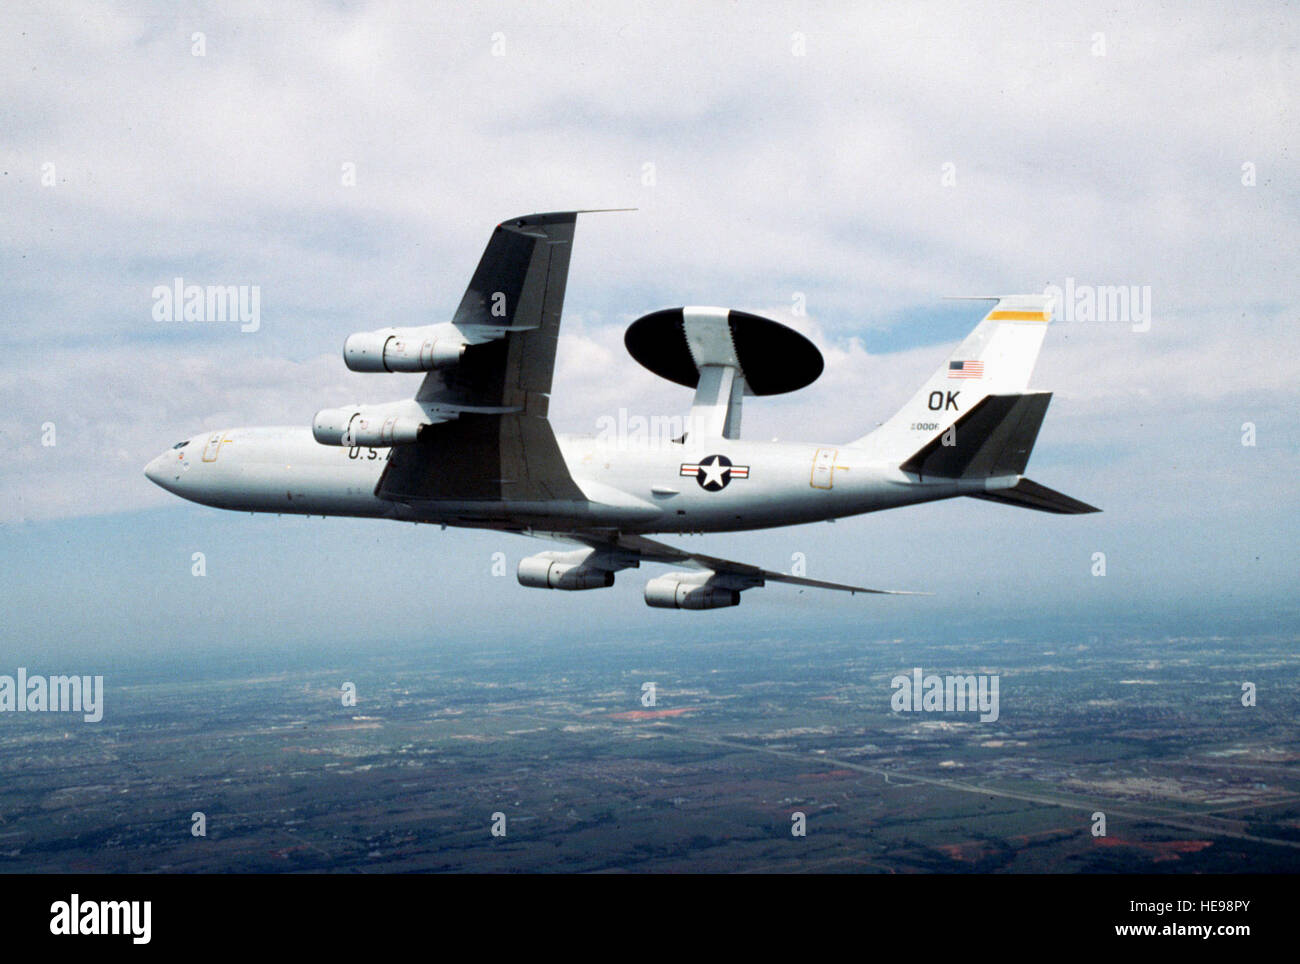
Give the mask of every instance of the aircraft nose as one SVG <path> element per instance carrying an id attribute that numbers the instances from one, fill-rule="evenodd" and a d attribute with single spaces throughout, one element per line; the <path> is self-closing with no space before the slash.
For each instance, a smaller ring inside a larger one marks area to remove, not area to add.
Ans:
<path id="1" fill-rule="evenodd" d="M 149 480 L 161 487 L 167 488 L 164 481 L 165 475 L 165 470 L 164 466 L 167 461 L 168 451 L 158 455 L 145 466 L 144 473 Z"/>

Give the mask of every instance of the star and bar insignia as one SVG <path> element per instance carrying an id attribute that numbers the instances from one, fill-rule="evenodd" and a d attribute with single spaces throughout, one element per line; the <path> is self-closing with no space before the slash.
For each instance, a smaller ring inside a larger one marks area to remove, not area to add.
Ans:
<path id="1" fill-rule="evenodd" d="M 694 477 L 700 486 L 707 491 L 719 491 L 727 486 L 732 478 L 747 479 L 749 475 L 749 466 L 734 465 L 729 458 L 723 455 L 711 455 L 695 463 L 683 463 L 680 467 L 680 475 L 684 477 Z"/>

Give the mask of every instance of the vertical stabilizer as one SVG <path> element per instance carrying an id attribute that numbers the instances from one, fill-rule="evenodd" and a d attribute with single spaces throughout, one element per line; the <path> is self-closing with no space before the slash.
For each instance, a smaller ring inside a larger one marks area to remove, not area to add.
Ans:
<path id="1" fill-rule="evenodd" d="M 1000 297 L 975 328 L 914 395 L 894 416 L 868 435 L 854 442 L 885 458 L 905 459 L 939 436 L 959 418 L 990 395 L 1024 394 L 1040 350 L 1053 307 L 1050 295 L 1014 295 Z"/>

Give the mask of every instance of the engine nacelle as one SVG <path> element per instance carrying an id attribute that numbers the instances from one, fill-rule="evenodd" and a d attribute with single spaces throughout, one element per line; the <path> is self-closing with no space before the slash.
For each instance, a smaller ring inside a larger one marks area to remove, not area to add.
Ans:
<path id="1" fill-rule="evenodd" d="M 670 573 L 650 580 L 645 586 L 645 601 L 648 606 L 658 608 L 701 610 L 735 606 L 740 604 L 740 590 L 711 584 L 708 580 L 712 574 L 704 573 Z"/>
<path id="2" fill-rule="evenodd" d="M 421 429 L 428 423 L 410 416 L 387 413 L 382 411 L 369 411 L 362 406 L 322 410 L 316 413 L 312 424 L 314 438 L 321 444 L 351 447 L 355 446 L 382 447 L 413 443 L 417 440 Z"/>
<path id="3" fill-rule="evenodd" d="M 566 562 L 559 553 L 544 553 L 520 560 L 517 571 L 517 579 L 522 586 L 533 588 L 544 588 L 574 591 L 610 587 L 615 583 L 614 571 L 588 566 L 581 562 Z"/>
<path id="4" fill-rule="evenodd" d="M 453 365 L 458 363 L 468 344 L 454 325 L 444 324 L 417 328 L 386 328 L 375 331 L 351 334 L 345 341 L 343 356 L 348 369 L 359 372 L 421 372 Z"/>

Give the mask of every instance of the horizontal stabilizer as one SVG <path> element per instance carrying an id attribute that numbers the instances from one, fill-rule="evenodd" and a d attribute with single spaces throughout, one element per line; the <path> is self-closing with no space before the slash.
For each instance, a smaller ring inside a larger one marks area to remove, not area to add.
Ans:
<path id="1" fill-rule="evenodd" d="M 1022 479 L 1012 488 L 973 494 L 973 497 L 1033 509 L 1060 514 L 1080 514 L 1100 512 L 1101 510 L 1027 479 Z"/>

